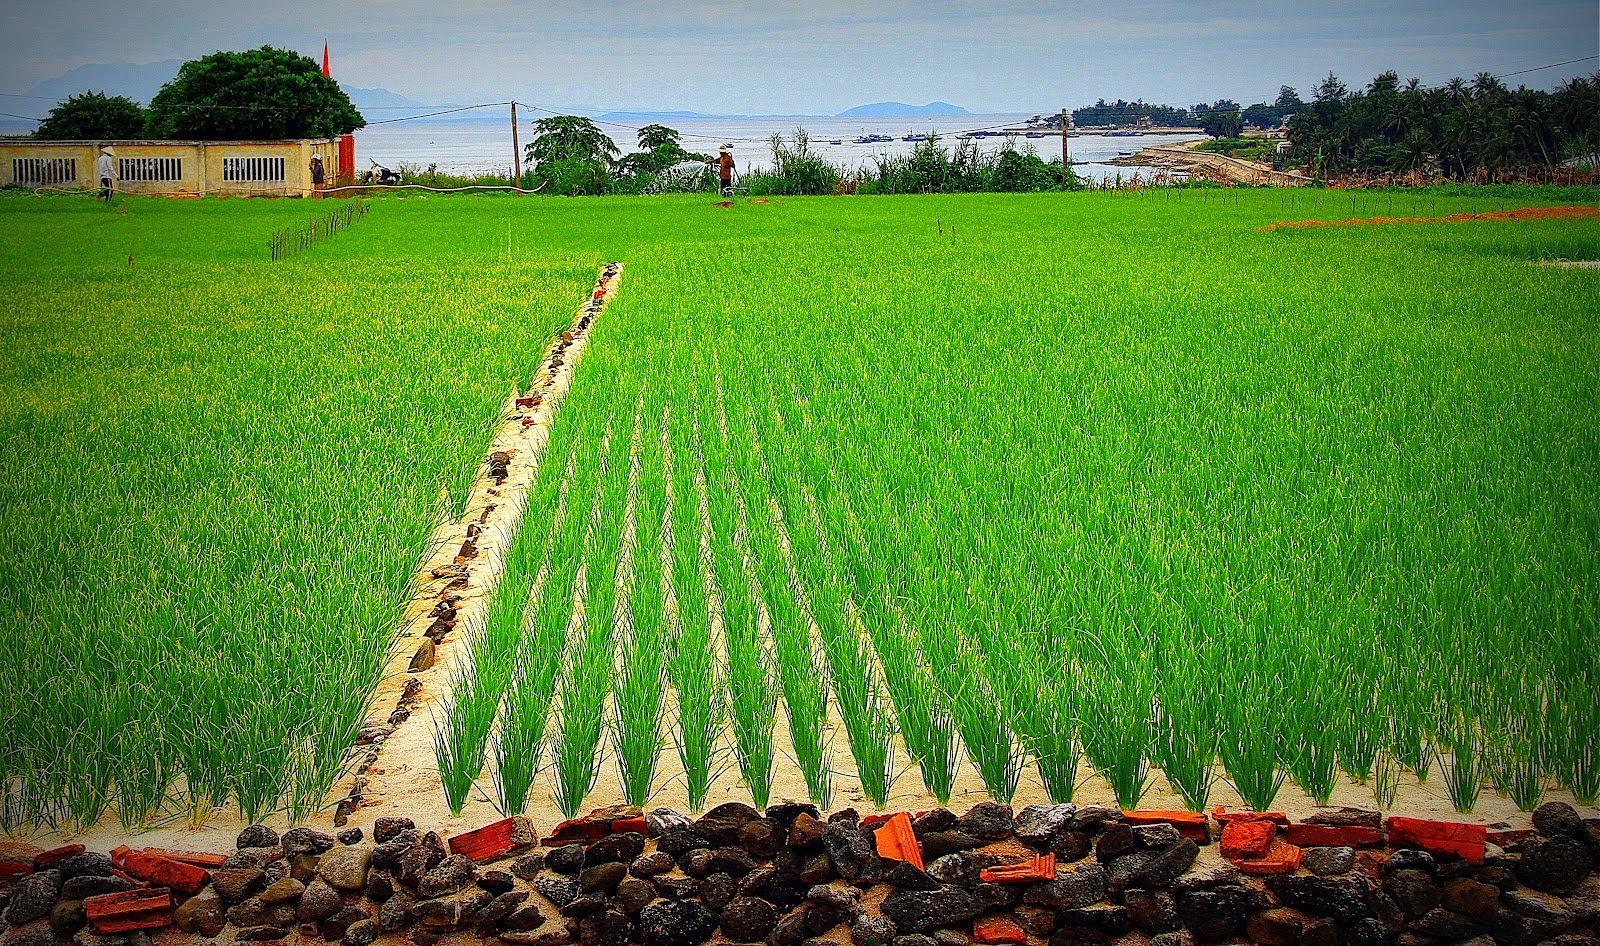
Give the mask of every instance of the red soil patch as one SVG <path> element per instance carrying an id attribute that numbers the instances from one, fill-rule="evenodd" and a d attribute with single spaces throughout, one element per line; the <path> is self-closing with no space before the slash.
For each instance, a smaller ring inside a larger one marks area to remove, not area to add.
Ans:
<path id="1" fill-rule="evenodd" d="M 1309 220 L 1277 223 L 1258 228 L 1263 231 L 1281 228 L 1300 228 L 1398 224 L 1403 223 L 1457 223 L 1507 220 L 1600 218 L 1600 209 L 1586 206 L 1564 206 L 1560 207 L 1532 208 L 1476 214 L 1453 214 L 1441 217 L 1404 217 L 1400 218 L 1382 217 L 1328 221 Z"/>

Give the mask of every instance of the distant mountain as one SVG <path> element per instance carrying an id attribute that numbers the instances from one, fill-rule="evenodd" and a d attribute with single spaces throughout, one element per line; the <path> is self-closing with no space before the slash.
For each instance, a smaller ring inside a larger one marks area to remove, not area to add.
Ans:
<path id="1" fill-rule="evenodd" d="M 147 105 L 160 87 L 176 76 L 183 62 L 175 59 L 143 64 L 117 63 L 96 63 L 79 66 L 58 77 L 41 82 L 30 89 L 28 94 L 57 103 L 73 95 L 88 91 L 103 92 L 109 96 L 122 95 Z M 53 105 L 40 103 L 40 115 Z"/>
<path id="2" fill-rule="evenodd" d="M 690 111 L 658 111 L 640 112 L 626 111 L 624 112 L 608 112 L 599 116 L 598 120 L 621 122 L 652 122 L 691 119 L 781 119 L 825 117 L 827 116 L 784 114 L 748 115 L 740 114 L 715 114 Z"/>
<path id="3" fill-rule="evenodd" d="M 836 117 L 844 118 L 867 117 L 908 117 L 938 115 L 964 115 L 971 113 L 961 107 L 942 102 L 933 102 L 923 106 L 915 106 L 897 102 L 881 102 L 855 107 L 840 113 Z"/>
<path id="4" fill-rule="evenodd" d="M 424 110 L 441 107 L 427 105 L 383 88 L 361 88 L 349 86 L 341 83 L 340 87 L 347 95 L 357 110 L 402 110 L 407 109 Z"/>

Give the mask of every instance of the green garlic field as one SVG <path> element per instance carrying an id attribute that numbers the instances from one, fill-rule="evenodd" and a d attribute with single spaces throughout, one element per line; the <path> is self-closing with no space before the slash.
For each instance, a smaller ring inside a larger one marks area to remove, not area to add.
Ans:
<path id="1" fill-rule="evenodd" d="M 462 501 L 509 389 L 523 386 L 606 260 L 625 260 L 627 273 L 577 369 L 487 619 L 458 654 L 436 734 L 440 787 L 456 812 L 476 790 L 508 814 L 546 797 L 565 813 L 622 800 L 594 792 L 600 770 L 614 768 L 626 801 L 647 802 L 670 759 L 693 808 L 730 764 L 759 808 L 784 770 L 798 769 L 811 800 L 826 804 L 847 784 L 881 807 L 898 777 L 944 801 L 964 769 L 1004 801 L 1025 781 L 1069 801 L 1084 761 L 1129 809 L 1157 782 L 1198 810 L 1222 776 L 1251 808 L 1269 808 L 1289 783 L 1318 803 L 1351 778 L 1388 803 L 1398 779 L 1434 778 L 1461 811 L 1497 790 L 1525 809 L 1555 790 L 1593 806 L 1600 786 L 1600 274 L 1529 263 L 1600 255 L 1597 218 L 1261 230 L 1275 221 L 1493 211 L 1546 203 L 1557 193 L 1194 191 L 790 199 L 718 209 L 707 199 L 377 198 L 365 220 L 285 263 L 268 260 L 267 235 L 307 214 L 295 201 L 1 199 L 0 481 L 5 489 L 0 624 L 11 673 L 0 676 L 0 828 L 149 822 L 161 812 L 307 815 L 325 802 L 383 671 L 411 580 L 436 522 Z"/>

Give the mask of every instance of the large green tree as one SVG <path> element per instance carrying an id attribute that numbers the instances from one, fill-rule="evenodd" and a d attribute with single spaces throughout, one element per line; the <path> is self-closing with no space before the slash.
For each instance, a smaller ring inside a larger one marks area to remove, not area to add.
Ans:
<path id="1" fill-rule="evenodd" d="M 537 167 L 559 161 L 573 161 L 606 165 L 619 153 L 618 145 L 589 119 L 580 116 L 560 115 L 533 122 L 534 139 L 525 147 L 526 158 Z"/>
<path id="2" fill-rule="evenodd" d="M 220 51 L 182 65 L 178 75 L 154 96 L 147 114 L 146 133 L 149 137 L 224 140 L 303 138 L 331 138 L 365 126 L 365 121 L 333 79 L 322 74 L 320 66 L 310 58 L 288 50 L 267 46 L 244 52 Z"/>
<path id="3" fill-rule="evenodd" d="M 131 139 L 143 134 L 145 119 L 144 111 L 139 104 L 124 96 L 107 96 L 102 92 L 88 91 L 72 96 L 52 109 L 34 132 L 34 137 L 42 139 L 65 140 Z"/>

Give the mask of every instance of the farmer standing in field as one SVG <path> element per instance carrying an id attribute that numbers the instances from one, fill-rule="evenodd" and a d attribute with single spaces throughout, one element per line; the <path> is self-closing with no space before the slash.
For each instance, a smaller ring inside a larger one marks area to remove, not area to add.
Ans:
<path id="1" fill-rule="evenodd" d="M 731 152 L 731 147 L 725 144 L 719 149 L 718 166 L 721 194 L 726 197 L 733 196 L 733 180 L 734 163 Z"/>
<path id="2" fill-rule="evenodd" d="M 115 174 L 113 155 L 113 149 L 109 146 L 103 146 L 96 162 L 95 169 L 102 190 L 101 197 L 107 202 L 111 202 L 113 191 L 113 182 Z"/>
<path id="3" fill-rule="evenodd" d="M 314 190 L 320 197 L 320 191 L 324 188 L 326 179 L 324 166 L 320 155 L 312 154 L 310 161 L 310 171 Z"/>

